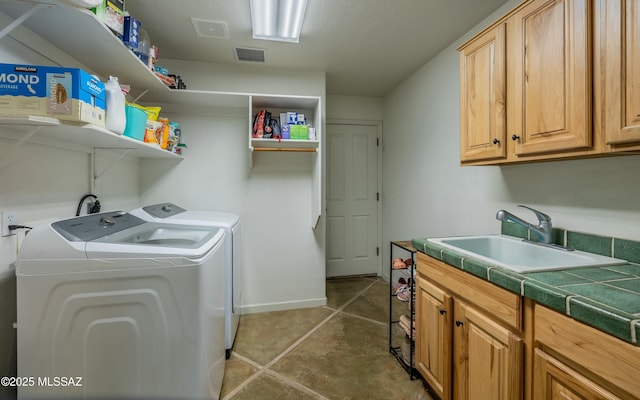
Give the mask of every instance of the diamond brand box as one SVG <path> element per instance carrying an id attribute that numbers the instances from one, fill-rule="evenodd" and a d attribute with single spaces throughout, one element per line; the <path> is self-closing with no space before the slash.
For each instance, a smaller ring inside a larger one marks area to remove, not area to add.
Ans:
<path id="1" fill-rule="evenodd" d="M 47 116 L 63 120 L 89 123 L 101 127 L 105 127 L 105 86 L 99 79 L 80 69 L 71 68 L 8 64 L 0 64 L 0 115 L 6 116 L 25 115 Z"/>

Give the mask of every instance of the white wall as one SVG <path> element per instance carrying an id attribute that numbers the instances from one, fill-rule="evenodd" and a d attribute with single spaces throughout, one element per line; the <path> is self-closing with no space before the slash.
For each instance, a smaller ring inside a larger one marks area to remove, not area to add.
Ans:
<path id="1" fill-rule="evenodd" d="M 506 208 L 528 220 L 535 221 L 533 213 L 515 208 L 515 204 L 526 204 L 548 213 L 557 227 L 578 231 L 640 240 L 640 187 L 639 182 L 640 156 L 549 162 L 523 165 L 470 167 L 459 167 L 459 62 L 456 48 L 490 22 L 518 4 L 518 0 L 512 0 L 482 23 L 454 43 L 387 95 L 384 100 L 384 119 L 386 139 L 384 143 L 384 200 L 385 241 L 407 238 L 496 233 L 500 232 L 500 223 L 494 219 L 497 209 Z M 390 197 L 389 193 L 406 193 Z"/>
<path id="2" fill-rule="evenodd" d="M 382 121 L 383 115 L 383 99 L 379 97 L 345 96 L 343 95 L 327 95 L 327 120 L 334 120 L 370 121 L 375 122 Z"/>
<path id="3" fill-rule="evenodd" d="M 145 161 L 142 170 L 141 198 L 144 204 L 171 201 L 190 209 L 227 211 L 240 215 L 246 249 L 243 293 L 244 313 L 321 305 L 326 303 L 325 286 L 324 216 L 315 232 L 311 227 L 311 163 L 317 155 L 311 154 L 268 153 L 251 155 L 248 146 L 248 129 L 250 117 L 247 109 L 221 115 L 216 111 L 204 114 L 192 113 L 168 114 L 179 123 L 188 147 L 185 159 L 176 166 L 171 168 L 159 161 Z M 260 70 L 260 75 L 246 71 L 243 67 L 234 68 L 213 64 L 167 60 L 162 65 L 180 74 L 190 88 L 276 94 L 324 96 L 324 73 L 313 71 L 286 71 Z M 156 180 L 157 174 L 163 176 L 163 180 Z M 249 165 L 252 156 L 253 168 Z"/>

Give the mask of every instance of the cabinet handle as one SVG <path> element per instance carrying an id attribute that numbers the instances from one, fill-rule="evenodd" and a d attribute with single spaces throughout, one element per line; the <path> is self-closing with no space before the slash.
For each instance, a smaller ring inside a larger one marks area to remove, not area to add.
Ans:
<path id="1" fill-rule="evenodd" d="M 520 136 L 513 134 L 515 135 L 511 135 L 513 136 L 511 137 L 513 141 L 516 141 L 520 139 Z"/>
<path id="2" fill-rule="evenodd" d="M 439 311 L 440 315 L 444 315 L 446 312 L 446 310 L 444 309 L 440 309 Z"/>
<path id="3" fill-rule="evenodd" d="M 458 320 L 456 320 L 455 323 L 457 327 L 459 327 L 463 325 L 464 323 L 462 321 Z"/>
<path id="4" fill-rule="evenodd" d="M 492 142 L 494 145 L 501 143 L 499 142 L 501 141 L 496 138 L 494 138 Z"/>

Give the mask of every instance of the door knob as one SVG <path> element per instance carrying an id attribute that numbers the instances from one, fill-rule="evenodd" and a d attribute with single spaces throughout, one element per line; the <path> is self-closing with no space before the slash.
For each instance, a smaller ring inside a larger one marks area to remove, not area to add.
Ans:
<path id="1" fill-rule="evenodd" d="M 463 325 L 464 323 L 462 321 L 458 320 L 456 320 L 455 323 L 457 327 L 459 327 Z"/>
<path id="2" fill-rule="evenodd" d="M 440 309 L 439 312 L 442 316 L 443 315 L 446 313 L 446 310 L 444 309 Z"/>
<path id="3" fill-rule="evenodd" d="M 513 141 L 516 141 L 520 139 L 520 136 L 513 134 L 515 135 L 511 135 L 513 136 L 511 137 Z"/>
<path id="4" fill-rule="evenodd" d="M 500 142 L 501 141 L 496 138 L 494 138 L 492 142 L 494 145 L 500 143 Z"/>

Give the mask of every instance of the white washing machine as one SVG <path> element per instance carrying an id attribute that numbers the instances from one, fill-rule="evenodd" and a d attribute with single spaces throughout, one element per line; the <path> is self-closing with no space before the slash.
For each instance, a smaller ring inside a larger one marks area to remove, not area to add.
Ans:
<path id="1" fill-rule="evenodd" d="M 175 398 L 188 399 L 219 398 L 225 362 L 224 329 L 224 230 L 217 228 L 150 223 L 124 212 L 108 212 L 65 220 L 34 228 L 26 237 L 19 252 L 16 271 L 17 281 L 18 377 L 34 378 L 19 388 L 18 398 Z"/>
<path id="2" fill-rule="evenodd" d="M 239 216 L 231 213 L 210 211 L 189 211 L 171 203 L 162 203 L 147 206 L 130 211 L 130 213 L 145 220 L 163 223 L 218 227 L 224 229 L 226 233 L 225 250 L 225 337 L 226 358 L 229 358 L 236 334 L 239 320 L 239 309 L 242 297 L 242 284 L 241 278 L 243 269 L 241 225 Z"/>

